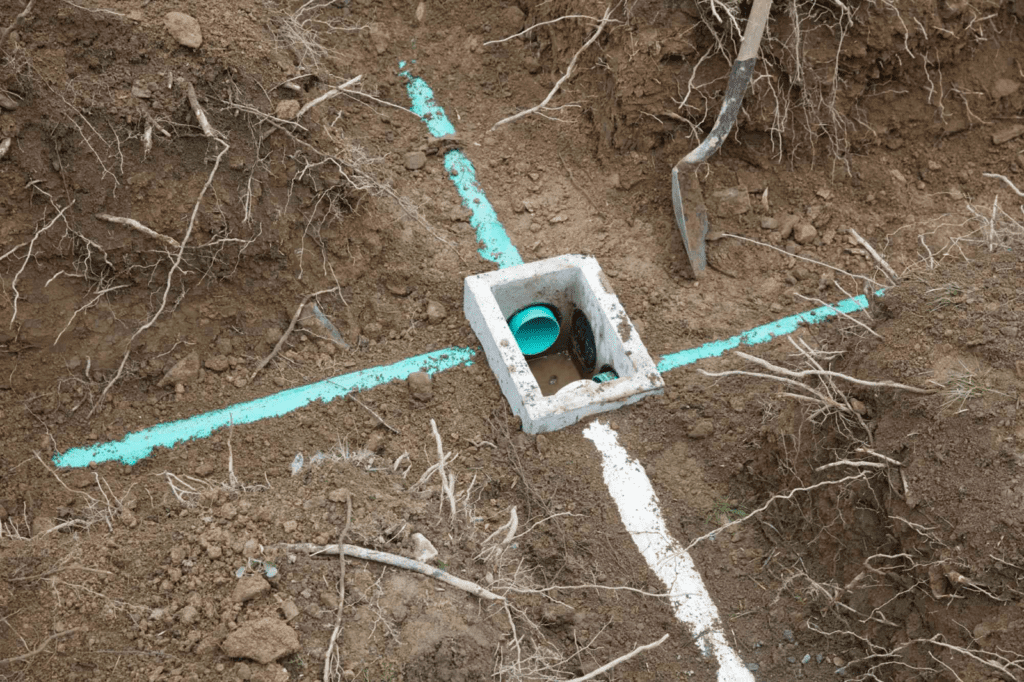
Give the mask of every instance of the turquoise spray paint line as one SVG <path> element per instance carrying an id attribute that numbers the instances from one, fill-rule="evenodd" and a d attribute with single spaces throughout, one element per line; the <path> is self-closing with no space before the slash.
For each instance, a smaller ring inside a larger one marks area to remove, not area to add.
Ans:
<path id="1" fill-rule="evenodd" d="M 825 306 L 784 318 L 752 329 L 727 339 L 711 342 L 696 348 L 680 351 L 663 357 L 658 365 L 659 372 L 666 372 L 707 358 L 720 356 L 727 351 L 742 345 L 754 345 L 768 342 L 777 337 L 792 333 L 802 324 L 816 324 L 837 316 L 841 313 L 849 314 L 868 307 L 868 303 L 864 295 L 841 301 L 833 306 Z M 884 295 L 885 289 L 876 292 L 877 297 Z"/>
<path id="2" fill-rule="evenodd" d="M 475 228 L 478 241 L 482 244 L 479 252 L 483 258 L 497 264 L 501 268 L 522 264 L 523 260 L 509 238 L 496 213 L 477 182 L 475 169 L 471 161 L 459 150 L 451 150 L 444 156 L 445 167 L 462 199 L 463 206 L 471 211 L 470 224 Z M 430 133 L 435 137 L 455 134 L 456 130 L 441 107 L 436 104 L 432 90 L 426 82 L 419 78 L 412 77 L 406 69 L 399 74 L 408 79 L 407 90 L 412 103 L 411 110 L 425 122 Z M 404 69 L 406 62 L 400 62 L 399 67 Z"/>
<path id="3" fill-rule="evenodd" d="M 266 418 L 281 416 L 319 400 L 326 402 L 346 395 L 352 392 L 366 390 L 388 382 L 406 379 L 412 372 L 425 371 L 432 374 L 461 365 L 470 365 L 476 352 L 468 348 L 449 348 L 409 358 L 390 365 L 375 367 L 288 390 L 247 402 L 177 421 L 164 423 L 127 435 L 123 440 L 67 450 L 53 459 L 54 463 L 61 467 L 83 467 L 92 462 L 119 461 L 126 464 L 133 464 L 146 457 L 157 447 L 170 447 L 188 440 L 207 437 L 215 430 L 229 425 L 232 421 L 237 424 L 252 423 Z"/>

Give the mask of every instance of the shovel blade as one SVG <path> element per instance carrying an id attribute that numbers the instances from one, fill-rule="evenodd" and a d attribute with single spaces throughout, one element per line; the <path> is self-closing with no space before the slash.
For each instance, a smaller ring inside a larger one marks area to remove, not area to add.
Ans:
<path id="1" fill-rule="evenodd" d="M 694 276 L 699 279 L 705 275 L 707 266 L 706 253 L 706 236 L 709 230 L 708 214 L 695 170 L 683 160 L 672 169 L 672 196 L 676 220 Z"/>

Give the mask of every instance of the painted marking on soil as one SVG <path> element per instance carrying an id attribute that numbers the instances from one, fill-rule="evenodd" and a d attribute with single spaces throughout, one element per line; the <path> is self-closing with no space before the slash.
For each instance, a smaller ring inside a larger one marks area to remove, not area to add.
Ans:
<path id="1" fill-rule="evenodd" d="M 90 463 L 117 460 L 126 464 L 133 464 L 146 457 L 157 447 L 170 447 L 188 440 L 207 437 L 217 429 L 228 426 L 231 419 L 236 424 L 252 423 L 266 418 L 282 416 L 318 400 L 325 402 L 396 380 L 403 380 L 415 371 L 425 371 L 431 374 L 458 366 L 471 364 L 475 351 L 468 348 L 449 348 L 406 359 L 390 365 L 375 367 L 284 391 L 251 401 L 177 421 L 163 423 L 128 435 L 122 440 L 68 450 L 52 460 L 59 467 L 85 467 Z"/>
<path id="2" fill-rule="evenodd" d="M 642 466 L 619 445 L 616 432 L 599 421 L 593 421 L 583 431 L 583 436 L 592 441 L 602 455 L 604 480 L 616 504 L 624 525 L 649 566 L 666 586 L 676 617 L 691 627 L 694 634 L 705 632 L 699 639 L 707 654 L 709 648 L 719 662 L 718 678 L 719 682 L 753 682 L 754 678 L 729 644 L 720 628 L 718 612 L 690 556 L 670 535 L 660 509 L 657 496 Z"/>
<path id="3" fill-rule="evenodd" d="M 837 316 L 841 313 L 849 314 L 868 307 L 868 303 L 864 294 L 837 303 L 833 306 L 825 306 L 791 316 L 757 327 L 725 340 L 713 341 L 696 348 L 680 351 L 663 357 L 658 364 L 658 370 L 663 373 L 707 358 L 720 356 L 727 351 L 742 345 L 753 345 L 765 343 L 775 338 L 793 333 L 801 324 L 816 324 Z M 877 297 L 884 295 L 885 289 L 876 292 Z"/>
<path id="4" fill-rule="evenodd" d="M 497 264 L 501 268 L 522 264 L 523 260 L 509 238 L 495 211 L 477 182 L 474 164 L 458 149 L 447 152 L 444 159 L 445 167 L 462 199 L 463 206 L 471 211 L 470 224 L 475 228 L 478 241 L 481 245 L 479 252 L 482 257 Z M 435 103 L 433 91 L 425 81 L 409 74 L 405 62 L 399 62 L 400 75 L 407 79 L 407 91 L 412 103 L 411 110 L 424 121 L 431 135 L 438 137 L 455 134 L 456 130 L 441 107 Z"/>

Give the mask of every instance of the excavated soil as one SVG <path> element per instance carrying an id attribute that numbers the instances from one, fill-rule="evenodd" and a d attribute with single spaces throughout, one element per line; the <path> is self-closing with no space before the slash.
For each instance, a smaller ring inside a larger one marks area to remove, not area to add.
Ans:
<path id="1" fill-rule="evenodd" d="M 790 337 L 831 370 L 869 382 L 897 381 L 926 391 L 806 379 L 841 396 L 823 411 L 783 395 L 795 389 L 767 379 L 699 372 L 765 371 L 732 354 L 665 373 L 666 393 L 605 417 L 653 482 L 671 533 L 683 545 L 735 520 L 691 549 L 728 639 L 757 680 L 1024 680 L 1024 468 L 1021 198 L 993 173 L 1024 187 L 1022 2 L 793 2 L 774 8 L 754 82 L 733 135 L 699 175 L 712 220 L 708 275 L 694 280 L 671 213 L 670 170 L 708 132 L 720 105 L 745 5 L 638 0 L 622 3 L 543 114 L 491 129 L 496 121 L 542 101 L 596 26 L 606 6 L 587 0 L 501 2 L 192 2 L 108 0 L 29 2 L 0 2 L 0 86 L 0 586 L 0 678 L 14 680 L 319 680 L 339 611 L 339 558 L 307 554 L 293 545 L 338 543 L 352 499 L 346 543 L 413 557 L 419 532 L 437 547 L 432 565 L 508 597 L 508 608 L 414 573 L 348 558 L 336 680 L 570 680 L 667 633 L 671 639 L 604 674 L 606 680 L 719 679 L 623 527 L 583 424 L 534 438 L 520 431 L 462 313 L 462 279 L 490 269 L 442 159 L 447 147 L 459 146 L 525 262 L 572 252 L 597 256 L 648 349 L 656 358 L 891 283 L 850 230 L 879 250 L 901 279 L 864 312 L 800 330 Z M 163 449 L 137 462 L 57 469 L 54 456 L 165 423 L 454 345 L 478 350 L 474 363 L 435 374 L 429 386 L 396 382 Z M 403 68 L 426 82 L 460 134 L 439 143 L 410 111 Z M 809 366 L 787 338 L 745 351 L 796 372 Z M 342 337 L 339 341 L 307 314 L 256 376 L 307 296 Z M 439 456 L 430 421 L 436 422 L 458 498 L 454 510 L 431 467 Z M 362 94 L 340 94 L 294 116 L 302 106 L 357 75 Z M 515 508 L 519 531 L 498 558 L 489 553 Z M 592 16 L 549 23 L 517 39 L 486 45 L 563 14 Z M 205 132 L 188 97 L 191 87 L 213 130 Z M 157 235 L 96 216 L 130 217 Z"/>

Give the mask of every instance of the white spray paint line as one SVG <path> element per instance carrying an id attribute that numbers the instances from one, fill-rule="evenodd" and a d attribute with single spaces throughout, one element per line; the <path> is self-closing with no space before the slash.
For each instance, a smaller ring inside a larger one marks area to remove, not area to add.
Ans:
<path id="1" fill-rule="evenodd" d="M 646 562 L 664 584 L 677 619 L 693 628 L 693 634 L 704 633 L 699 639 L 706 653 L 713 653 L 719 663 L 718 682 L 754 682 L 754 677 L 728 642 L 720 626 L 718 612 L 689 554 L 669 533 L 655 492 L 643 468 L 618 442 L 617 432 L 599 421 L 593 421 L 583 431 L 583 435 L 594 443 L 601 454 L 604 480 L 616 504 L 623 523 Z"/>

